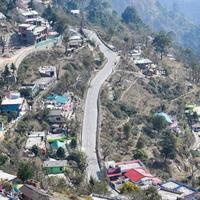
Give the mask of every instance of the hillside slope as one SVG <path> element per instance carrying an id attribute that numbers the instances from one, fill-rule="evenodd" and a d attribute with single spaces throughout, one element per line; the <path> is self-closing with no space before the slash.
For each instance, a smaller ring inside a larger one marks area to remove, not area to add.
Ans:
<path id="1" fill-rule="evenodd" d="M 144 22 L 146 24 L 155 31 L 165 30 L 166 31 L 170 32 L 172 31 L 174 33 L 176 40 L 180 43 L 185 47 L 190 47 L 196 50 L 200 51 L 199 45 L 197 44 L 200 44 L 199 31 L 200 28 L 186 19 L 184 15 L 180 13 L 182 12 L 169 11 L 162 5 L 156 0 L 123 0 L 125 1 L 117 0 L 112 0 L 112 5 L 114 9 L 118 11 L 121 14 L 126 7 L 129 6 L 134 6 L 138 12 L 138 13 Z"/>

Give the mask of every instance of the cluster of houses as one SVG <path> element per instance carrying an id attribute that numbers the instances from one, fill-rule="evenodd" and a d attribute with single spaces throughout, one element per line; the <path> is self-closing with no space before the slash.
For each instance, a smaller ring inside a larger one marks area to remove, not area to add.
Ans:
<path id="1" fill-rule="evenodd" d="M 149 59 L 147 58 L 143 58 L 142 53 L 141 47 L 140 49 L 139 47 L 133 50 L 134 51 L 129 52 L 129 56 L 130 56 L 134 63 L 141 71 L 144 75 L 149 77 L 156 76 L 164 76 L 166 75 L 166 71 L 163 67 L 159 66 Z"/>
<path id="2" fill-rule="evenodd" d="M 109 161 L 105 163 L 106 170 L 106 174 L 109 181 L 110 186 L 119 193 L 124 183 L 130 182 L 138 186 L 141 190 L 146 189 L 151 186 L 153 186 L 157 189 L 163 200 L 198 200 L 199 196 L 197 191 L 194 189 L 186 185 L 178 183 L 174 181 L 163 182 L 157 177 L 151 174 L 140 160 L 134 160 L 130 161 L 125 161 L 121 162 Z"/>
<path id="3" fill-rule="evenodd" d="M 32 45 L 41 41 L 43 41 L 50 37 L 55 37 L 59 35 L 57 32 L 53 31 L 47 20 L 46 20 L 40 16 L 38 12 L 35 10 L 28 9 L 24 9 L 18 8 L 18 11 L 21 22 L 24 22 L 18 25 L 18 33 L 20 41 L 21 44 L 28 45 L 26 44 Z"/>
<path id="4" fill-rule="evenodd" d="M 200 106 L 194 105 L 196 104 L 188 104 L 187 106 L 186 104 L 185 110 L 185 114 L 186 114 L 188 118 L 188 122 L 192 129 L 192 131 L 196 132 L 200 132 Z"/>
<path id="5" fill-rule="evenodd" d="M 0 170 L 0 199 L 3 200 L 19 200 L 23 199 L 28 200 L 49 200 L 50 198 L 46 191 L 42 190 L 34 181 L 30 181 L 24 184 L 14 175 L 6 173 Z M 9 184 L 9 188 L 8 186 Z"/>
<path id="6" fill-rule="evenodd" d="M 61 132 L 60 128 L 60 132 L 56 134 L 56 133 L 42 131 L 42 132 L 35 131 L 28 134 L 28 138 L 25 146 L 24 155 L 28 157 L 34 157 L 36 156 L 32 149 L 35 145 L 38 149 L 38 155 L 45 156 L 47 152 L 47 150 L 50 150 L 54 155 L 61 146 L 65 151 L 67 156 L 68 153 L 66 147 L 66 145 L 70 143 L 71 141 L 68 137 L 67 130 L 63 128 Z M 59 159 L 60 160 L 55 159 L 55 158 L 50 156 L 48 159 L 43 162 L 43 168 L 46 175 L 57 174 L 62 174 L 67 166 L 67 162 L 68 161 Z"/>

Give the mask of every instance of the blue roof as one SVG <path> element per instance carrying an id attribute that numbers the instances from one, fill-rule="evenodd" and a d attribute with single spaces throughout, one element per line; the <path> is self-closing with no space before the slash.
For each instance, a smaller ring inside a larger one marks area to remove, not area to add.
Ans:
<path id="1" fill-rule="evenodd" d="M 68 97 L 59 95 L 53 95 L 55 94 L 52 95 L 47 97 L 47 100 L 54 101 L 56 101 L 56 103 L 61 104 L 66 104 L 68 101 Z"/>
<path id="2" fill-rule="evenodd" d="M 159 112 L 161 113 L 156 113 L 156 116 L 160 116 L 164 117 L 167 122 L 169 123 L 173 123 L 170 116 L 167 114 L 163 112 Z"/>
<path id="3" fill-rule="evenodd" d="M 66 144 L 64 142 L 56 141 L 52 142 L 51 143 L 51 147 L 54 149 L 59 149 L 57 148 L 62 147 Z"/>

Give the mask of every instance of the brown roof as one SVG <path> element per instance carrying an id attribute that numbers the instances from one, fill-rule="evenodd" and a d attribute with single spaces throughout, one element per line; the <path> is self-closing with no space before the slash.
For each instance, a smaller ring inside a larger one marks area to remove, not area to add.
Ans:
<path id="1" fill-rule="evenodd" d="M 24 198 L 24 199 L 33 200 L 49 200 L 49 198 L 48 194 L 44 193 L 46 192 L 42 190 L 35 187 L 34 186 L 25 184 L 24 186 L 20 188 L 20 190 Z"/>

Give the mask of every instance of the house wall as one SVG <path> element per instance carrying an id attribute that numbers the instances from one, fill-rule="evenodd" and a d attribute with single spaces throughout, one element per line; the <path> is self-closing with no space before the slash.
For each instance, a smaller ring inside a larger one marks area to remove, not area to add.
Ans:
<path id="1" fill-rule="evenodd" d="M 14 105 L 3 105 L 1 106 L 1 110 L 4 112 L 20 112 L 20 105 L 18 104 Z"/>

